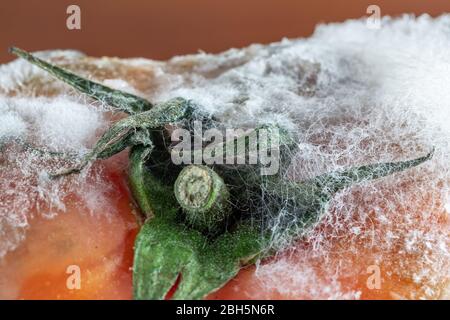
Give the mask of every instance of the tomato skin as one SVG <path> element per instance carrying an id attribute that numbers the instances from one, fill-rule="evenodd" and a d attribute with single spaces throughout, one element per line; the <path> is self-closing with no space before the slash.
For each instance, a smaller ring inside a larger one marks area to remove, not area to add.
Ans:
<path id="1" fill-rule="evenodd" d="M 70 194 L 64 199 L 65 210 L 49 220 L 35 212 L 25 239 L 17 249 L 7 254 L 0 266 L 0 297 L 7 299 L 132 299 L 132 276 L 131 271 L 133 256 L 133 245 L 138 229 L 127 187 L 126 162 L 126 153 L 97 165 L 103 167 L 105 178 L 112 185 L 92 213 L 75 194 Z M 68 289 L 67 282 L 70 276 L 70 266 L 77 266 L 80 271 L 80 289 Z"/>

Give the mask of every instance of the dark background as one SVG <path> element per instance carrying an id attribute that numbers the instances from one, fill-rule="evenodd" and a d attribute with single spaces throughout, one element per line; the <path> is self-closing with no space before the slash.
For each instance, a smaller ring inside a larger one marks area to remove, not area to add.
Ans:
<path id="1" fill-rule="evenodd" d="M 298 37 L 311 35 L 316 23 L 338 21 L 365 16 L 367 7 L 372 3 L 380 6 L 382 15 L 398 15 L 402 13 L 428 14 L 435 16 L 450 10 L 450 0 L 333 0 L 173 0 L 0 0 L 0 63 L 14 59 L 6 50 L 11 44 L 30 50 L 73 48 L 94 56 L 116 56 L 123 57 L 140 56 L 157 59 L 165 59 L 178 54 L 194 53 L 201 49 L 207 52 L 217 52 L 233 47 L 241 47 L 255 42 L 266 43 L 279 40 L 283 37 Z M 79 5 L 81 9 L 81 30 L 67 30 L 66 25 L 66 9 L 71 4 Z"/>

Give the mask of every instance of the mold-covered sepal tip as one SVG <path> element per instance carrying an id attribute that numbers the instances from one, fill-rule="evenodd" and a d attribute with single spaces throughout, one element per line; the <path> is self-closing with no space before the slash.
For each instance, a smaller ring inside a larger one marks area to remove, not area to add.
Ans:
<path id="1" fill-rule="evenodd" d="M 151 109 L 153 105 L 145 99 L 129 93 L 108 87 L 96 82 L 89 80 L 41 59 L 21 49 L 12 46 L 8 51 L 26 60 L 40 68 L 48 72 L 55 77 L 61 80 L 75 89 L 89 96 L 94 99 L 112 106 L 121 111 L 131 114 L 142 112 Z"/>
<path id="2" fill-rule="evenodd" d="M 297 182 L 287 181 L 277 178 L 267 178 L 264 183 L 266 191 L 281 198 L 294 206 L 297 213 L 295 225 L 286 221 L 288 231 L 298 236 L 305 233 L 321 219 L 334 195 L 341 190 L 359 183 L 367 181 L 371 181 L 391 175 L 419 165 L 432 158 L 433 151 L 425 156 L 410 160 L 397 162 L 379 163 L 350 168 L 345 170 L 328 173 L 318 176 L 310 180 L 302 182 Z"/>
<path id="3" fill-rule="evenodd" d="M 395 173 L 404 171 L 408 169 L 419 165 L 431 159 L 434 153 L 434 147 L 433 150 L 426 155 L 415 159 L 403 161 L 372 164 L 356 167 L 341 171 L 325 174 L 315 178 L 315 183 L 330 193 L 335 193 L 344 188 L 351 186 L 351 185 L 365 181 L 370 181 L 391 175 Z"/>

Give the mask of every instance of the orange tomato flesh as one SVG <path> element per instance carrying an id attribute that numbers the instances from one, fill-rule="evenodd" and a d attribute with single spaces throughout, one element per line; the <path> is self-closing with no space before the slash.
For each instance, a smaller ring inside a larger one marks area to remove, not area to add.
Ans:
<path id="1" fill-rule="evenodd" d="M 24 242 L 14 251 L 7 254 L 4 262 L 0 267 L 0 274 L 3 281 L 0 281 L 0 294 L 1 298 L 23 299 L 132 299 L 131 272 L 134 240 L 138 230 L 127 189 L 125 173 L 118 169 L 122 156 L 106 162 L 106 177 L 111 183 L 113 192 L 107 195 L 115 205 L 113 212 L 97 212 L 90 214 L 87 208 L 79 207 L 80 202 L 74 196 L 65 201 L 66 211 L 51 219 L 46 219 L 38 215 L 32 220 Z M 70 266 L 78 266 L 80 271 L 80 289 L 69 289 L 66 283 L 71 273 Z"/>

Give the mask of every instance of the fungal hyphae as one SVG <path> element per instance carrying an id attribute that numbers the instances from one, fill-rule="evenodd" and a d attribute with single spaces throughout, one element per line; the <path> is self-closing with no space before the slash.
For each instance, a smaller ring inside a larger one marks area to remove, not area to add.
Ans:
<path id="1" fill-rule="evenodd" d="M 289 165 L 298 150 L 295 132 L 286 128 L 281 124 L 263 124 L 239 136 L 220 143 L 215 155 L 227 146 L 243 143 L 242 152 L 247 153 L 255 148 L 260 151 L 273 146 L 252 140 L 251 135 L 266 129 L 272 141 L 279 141 L 275 151 L 279 153 L 280 169 L 271 174 L 264 174 L 260 163 L 209 163 L 191 164 L 170 162 L 175 146 L 168 139 L 173 128 L 182 128 L 192 132 L 192 123 L 197 120 L 204 127 L 224 130 L 228 125 L 219 121 L 215 115 L 207 112 L 208 108 L 196 101 L 180 97 L 157 103 L 152 103 L 141 97 L 114 89 L 81 77 L 19 49 L 12 47 L 11 52 L 25 59 L 88 96 L 111 106 L 118 112 L 126 112 L 127 116 L 111 125 L 88 153 L 79 160 L 79 165 L 50 173 L 51 177 L 61 179 L 70 174 L 79 173 L 89 162 L 107 158 L 125 149 L 129 149 L 129 183 L 135 201 L 138 205 L 143 218 L 143 224 L 136 240 L 133 271 L 134 295 L 136 299 L 164 299 L 177 280 L 180 279 L 173 298 L 195 299 L 202 298 L 219 288 L 238 273 L 241 268 L 262 258 L 274 255 L 277 249 L 272 244 L 273 234 L 265 222 L 273 218 L 272 214 L 284 210 L 290 212 L 277 221 L 278 228 L 282 228 L 285 236 L 294 239 L 301 237 L 321 219 L 334 195 L 338 192 L 357 183 L 379 179 L 419 165 L 431 158 L 432 153 L 413 160 L 367 164 L 322 174 L 302 181 L 294 181 L 289 178 Z M 205 151 L 203 145 L 192 154 Z"/>

